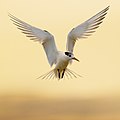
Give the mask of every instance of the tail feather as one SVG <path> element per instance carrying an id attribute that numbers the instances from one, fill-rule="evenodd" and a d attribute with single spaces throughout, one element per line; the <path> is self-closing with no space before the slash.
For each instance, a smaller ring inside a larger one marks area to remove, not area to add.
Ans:
<path id="1" fill-rule="evenodd" d="M 42 75 L 37 78 L 38 79 L 51 79 L 55 77 L 54 70 L 53 70 L 49 71 L 49 72 Z"/>
<path id="2" fill-rule="evenodd" d="M 82 77 L 82 76 L 75 72 L 67 68 L 66 67 L 66 72 L 69 72 L 71 76 L 75 77 L 73 78 L 81 77 Z"/>
<path id="3" fill-rule="evenodd" d="M 56 69 L 54 69 L 47 73 L 42 75 L 36 79 L 52 79 L 57 78 L 59 80 L 63 78 L 67 78 L 67 79 L 71 78 L 71 79 L 79 77 L 83 77 L 82 76 L 67 68 L 65 70 L 59 71 Z"/>
<path id="4" fill-rule="evenodd" d="M 77 78 L 75 74 L 73 74 L 73 72 L 69 69 L 66 70 L 66 71 L 72 79 L 73 77 Z"/>

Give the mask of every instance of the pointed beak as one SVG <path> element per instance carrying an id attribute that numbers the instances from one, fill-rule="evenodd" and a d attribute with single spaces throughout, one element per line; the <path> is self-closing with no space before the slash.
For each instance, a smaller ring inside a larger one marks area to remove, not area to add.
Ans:
<path id="1" fill-rule="evenodd" d="M 73 57 L 72 59 L 77 61 L 80 62 L 77 58 Z"/>

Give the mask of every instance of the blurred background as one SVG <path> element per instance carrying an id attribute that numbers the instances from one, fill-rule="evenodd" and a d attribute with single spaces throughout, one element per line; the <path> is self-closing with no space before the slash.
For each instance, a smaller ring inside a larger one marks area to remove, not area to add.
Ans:
<path id="1" fill-rule="evenodd" d="M 120 8 L 120 1 L 116 0 L 112 1 L 110 0 L 103 1 L 105 0 L 97 1 L 93 0 L 89 1 L 85 0 L 84 1 L 78 0 L 59 0 L 61 1 L 53 0 L 10 0 L 0 0 L 0 33 L 1 37 L 0 42 L 1 42 L 0 47 L 0 120 L 69 120 L 114 120 L 120 120 L 120 38 L 119 34 Z M 83 78 L 71 79 L 62 79 L 61 81 L 55 80 L 36 80 L 36 78 L 45 73 L 51 70 L 46 58 L 44 51 L 41 45 L 38 43 L 31 41 L 27 38 L 13 25 L 8 16 L 8 12 L 19 18 L 24 21 L 34 26 L 47 30 L 54 35 L 58 49 L 65 51 L 66 39 L 68 32 L 74 27 L 78 25 L 97 13 L 101 10 L 108 6 L 110 4 L 110 9 L 104 21 L 94 34 L 88 38 L 84 40 L 83 39 L 77 42 L 74 52 L 75 56 L 80 59 L 80 63 L 74 62 L 69 68 L 83 76 Z"/>

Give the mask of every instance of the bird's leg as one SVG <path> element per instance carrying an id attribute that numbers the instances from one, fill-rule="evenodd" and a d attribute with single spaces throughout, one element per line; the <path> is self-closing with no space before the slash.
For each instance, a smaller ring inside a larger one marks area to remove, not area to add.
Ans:
<path id="1" fill-rule="evenodd" d="M 65 69 L 63 69 L 62 78 L 64 77 Z"/>
<path id="2" fill-rule="evenodd" d="M 57 69 L 58 71 L 58 76 L 60 80 L 60 73 L 59 69 Z"/>

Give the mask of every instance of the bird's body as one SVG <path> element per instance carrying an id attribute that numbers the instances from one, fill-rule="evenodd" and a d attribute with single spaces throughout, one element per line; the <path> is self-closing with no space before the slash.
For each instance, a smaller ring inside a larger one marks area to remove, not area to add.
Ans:
<path id="1" fill-rule="evenodd" d="M 40 78 L 44 79 L 56 78 L 61 79 L 65 76 L 69 78 L 69 77 L 73 78 L 72 77 L 82 76 L 79 75 L 67 68 L 68 64 L 73 60 L 79 61 L 78 59 L 74 57 L 73 51 L 76 40 L 83 38 L 87 38 L 86 37 L 91 35 L 99 26 L 103 21 L 102 21 L 105 17 L 106 13 L 107 15 L 107 10 L 109 9 L 109 5 L 108 7 L 104 9 L 89 19 L 71 30 L 68 35 L 67 40 L 66 48 L 66 52 L 58 51 L 54 40 L 54 36 L 48 32 L 49 31 L 39 29 L 30 25 L 10 14 L 9 15 L 9 16 L 13 22 L 17 27 L 19 29 L 23 32 L 22 33 L 26 34 L 27 37 L 30 37 L 31 40 L 37 41 L 41 43 L 45 51 L 48 61 L 51 67 L 54 63 L 55 64 L 55 68 L 49 72 L 39 77 Z"/>
<path id="2" fill-rule="evenodd" d="M 58 75 L 58 78 L 63 78 L 64 77 L 64 73 L 68 65 L 70 60 L 69 59 L 64 53 L 64 52 L 59 51 L 57 56 L 57 60 L 56 65 L 54 69 L 55 74 L 56 78 Z M 62 74 L 62 75 L 61 76 L 61 74 Z"/>
<path id="3" fill-rule="evenodd" d="M 68 78 L 69 74 L 72 79 L 72 76 L 70 75 L 72 73 L 74 77 L 79 76 L 81 75 L 77 75 L 77 74 L 72 72 L 72 71 L 67 68 L 67 67 L 71 61 L 71 60 L 72 59 L 67 56 L 65 55 L 68 53 L 70 53 L 68 54 L 72 56 L 71 57 L 73 56 L 72 60 L 73 59 L 76 59 L 78 62 L 79 60 L 75 58 L 72 53 L 69 52 L 65 52 L 59 51 L 55 54 L 57 54 L 56 59 L 56 63 L 54 69 L 52 70 L 48 73 L 39 77 L 40 79 L 40 77 L 43 78 L 48 78 L 55 77 L 60 79 L 64 77 L 65 72 L 67 72 L 66 75 Z"/>
<path id="4" fill-rule="evenodd" d="M 68 60 L 67 56 L 65 56 L 64 52 L 59 51 L 57 56 L 57 60 L 56 64 L 55 69 L 60 69 L 60 71 L 64 69 L 66 69 L 67 65 L 68 67 L 69 59 Z"/>

